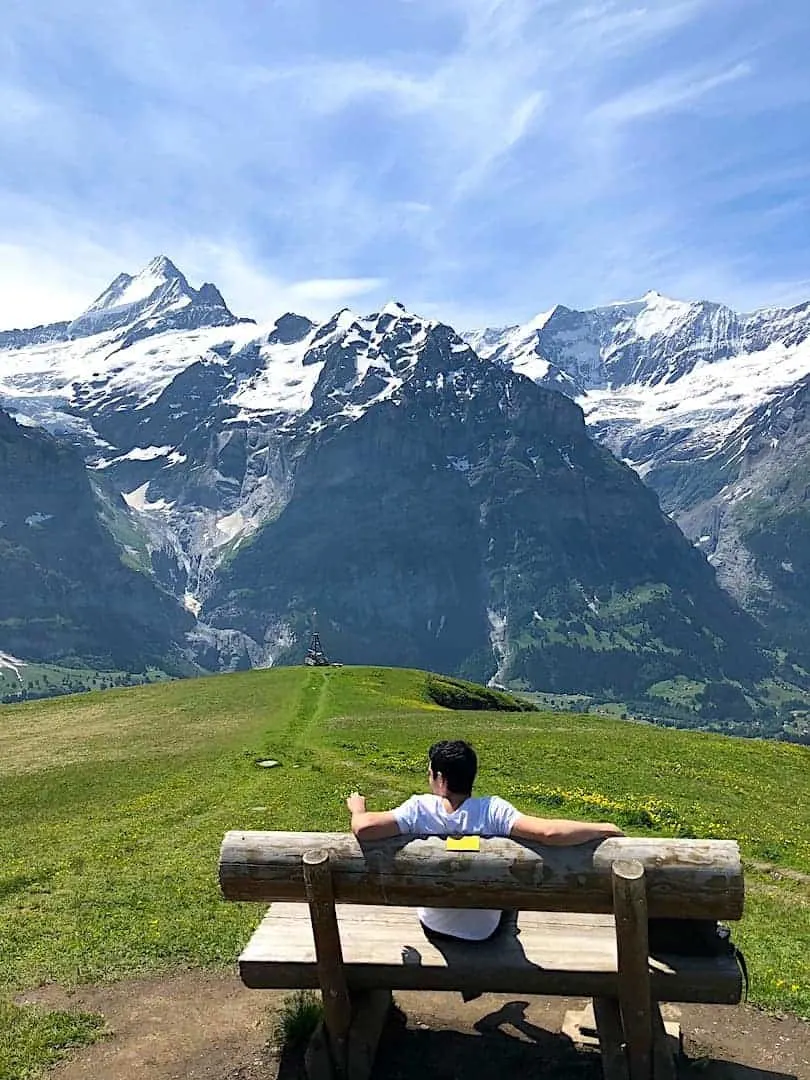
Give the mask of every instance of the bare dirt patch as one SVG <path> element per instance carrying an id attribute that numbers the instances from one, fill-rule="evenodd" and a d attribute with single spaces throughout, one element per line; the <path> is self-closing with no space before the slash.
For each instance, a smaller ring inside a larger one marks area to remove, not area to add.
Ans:
<path id="1" fill-rule="evenodd" d="M 68 991 L 52 984 L 18 996 L 18 1003 L 37 1003 L 51 1009 L 72 1009 L 103 1014 L 109 1031 L 102 1041 L 81 1050 L 51 1071 L 50 1075 L 61 1080 L 133 1080 L 143 1076 L 155 1080 L 218 1080 L 276 1076 L 267 1044 L 272 1034 L 272 1012 L 284 995 L 270 991 L 261 993 L 247 991 L 235 976 L 190 971 L 166 977 L 123 981 L 108 985 L 87 986 Z M 238 1071 L 261 1066 L 264 1072 Z"/>
<path id="2" fill-rule="evenodd" d="M 284 996 L 283 992 L 246 990 L 235 975 L 187 972 L 165 977 L 83 987 L 70 992 L 51 985 L 19 996 L 19 1003 L 39 1003 L 46 1007 L 101 1012 L 110 1030 L 105 1040 L 81 1050 L 51 1072 L 53 1080 L 235 1080 L 292 1080 L 299 1075 L 300 1061 L 294 1054 L 280 1057 L 272 1044 L 274 1014 Z M 457 994 L 400 993 L 378 1053 L 375 1080 L 501 1080 L 510 1074 L 556 1080 L 602 1080 L 598 1056 L 579 1051 L 559 1032 L 566 1009 L 583 1007 L 583 1000 L 497 995 L 486 995 L 466 1005 Z M 791 1017 L 779 1019 L 749 1007 L 684 1006 L 679 1009 L 687 1058 L 680 1071 L 683 1077 L 706 1080 L 810 1080 L 810 1024 Z"/>

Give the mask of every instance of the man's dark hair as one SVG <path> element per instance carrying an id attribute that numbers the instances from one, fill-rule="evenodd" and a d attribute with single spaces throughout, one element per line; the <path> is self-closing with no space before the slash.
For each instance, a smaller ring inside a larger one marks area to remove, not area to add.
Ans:
<path id="1" fill-rule="evenodd" d="M 441 773 L 447 784 L 449 791 L 455 794 L 470 795 L 477 772 L 477 757 L 475 751 L 467 742 L 461 740 L 445 741 L 434 743 L 428 751 L 431 768 L 434 774 Z"/>

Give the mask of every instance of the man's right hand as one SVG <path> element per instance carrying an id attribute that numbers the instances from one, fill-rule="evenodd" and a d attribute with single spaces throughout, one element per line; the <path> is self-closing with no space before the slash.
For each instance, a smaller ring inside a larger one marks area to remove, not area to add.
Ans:
<path id="1" fill-rule="evenodd" d="M 355 791 L 348 796 L 346 800 L 346 804 L 348 809 L 351 814 L 360 813 L 364 813 L 366 810 L 366 798 Z"/>

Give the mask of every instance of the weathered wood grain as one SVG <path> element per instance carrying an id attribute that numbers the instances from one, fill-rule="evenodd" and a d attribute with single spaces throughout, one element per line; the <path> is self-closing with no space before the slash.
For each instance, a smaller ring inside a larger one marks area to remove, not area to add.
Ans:
<path id="1" fill-rule="evenodd" d="M 618 996 L 617 951 L 614 919 L 610 916 L 531 912 L 521 912 L 518 918 L 519 935 L 499 937 L 484 943 L 469 944 L 442 943 L 441 950 L 424 936 L 414 908 L 336 906 L 346 981 L 351 991 L 384 987 L 396 990 L 468 990 L 614 998 Z M 307 906 L 297 903 L 277 903 L 272 906 L 238 960 L 243 983 L 254 988 L 302 988 L 318 986 L 315 949 Z M 733 957 L 658 957 L 650 960 L 652 997 L 664 1001 L 738 1003 L 742 994 L 742 979 Z"/>
<path id="2" fill-rule="evenodd" d="M 343 967 L 343 957 L 333 894 L 328 851 L 321 849 L 306 852 L 303 857 L 303 873 L 313 938 L 318 979 L 322 994 L 325 1022 L 337 1076 L 346 1074 L 348 1054 L 347 1043 L 352 1013 L 351 1005 Z"/>
<path id="3" fill-rule="evenodd" d="M 648 922 L 644 866 L 637 860 L 615 861 L 612 872 L 617 945 L 619 1001 L 631 1080 L 652 1080 L 653 1044 L 652 1006 L 649 963 Z"/>
<path id="4" fill-rule="evenodd" d="M 235 901 L 305 900 L 302 859 L 304 852 L 319 846 L 329 850 L 335 899 L 340 903 L 414 905 L 608 913 L 613 910 L 611 871 L 614 860 L 638 859 L 645 868 L 649 915 L 659 917 L 739 919 L 743 910 L 744 886 L 738 845 L 734 841 L 710 840 L 611 838 L 602 842 L 568 847 L 545 847 L 509 839 L 483 838 L 479 852 L 447 852 L 443 839 L 402 837 L 361 846 L 351 834 L 232 831 L 225 835 L 220 852 L 219 879 L 224 897 Z"/>

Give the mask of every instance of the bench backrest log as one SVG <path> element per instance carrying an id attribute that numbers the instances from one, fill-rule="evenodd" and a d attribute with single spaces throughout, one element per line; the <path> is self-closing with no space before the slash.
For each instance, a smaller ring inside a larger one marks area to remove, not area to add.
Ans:
<path id="1" fill-rule="evenodd" d="M 328 851 L 334 901 L 342 903 L 413 906 L 497 908 L 610 914 L 614 912 L 613 862 L 637 861 L 643 867 L 649 917 L 740 919 L 743 910 L 744 884 L 738 844 L 724 840 L 611 838 L 602 842 L 568 847 L 547 847 L 500 838 L 481 838 L 480 851 L 449 851 L 443 838 L 402 837 L 361 846 L 351 834 L 233 831 L 226 833 L 220 852 L 219 881 L 225 899 L 251 901 L 307 901 L 303 863 L 304 853 L 320 849 Z"/>

